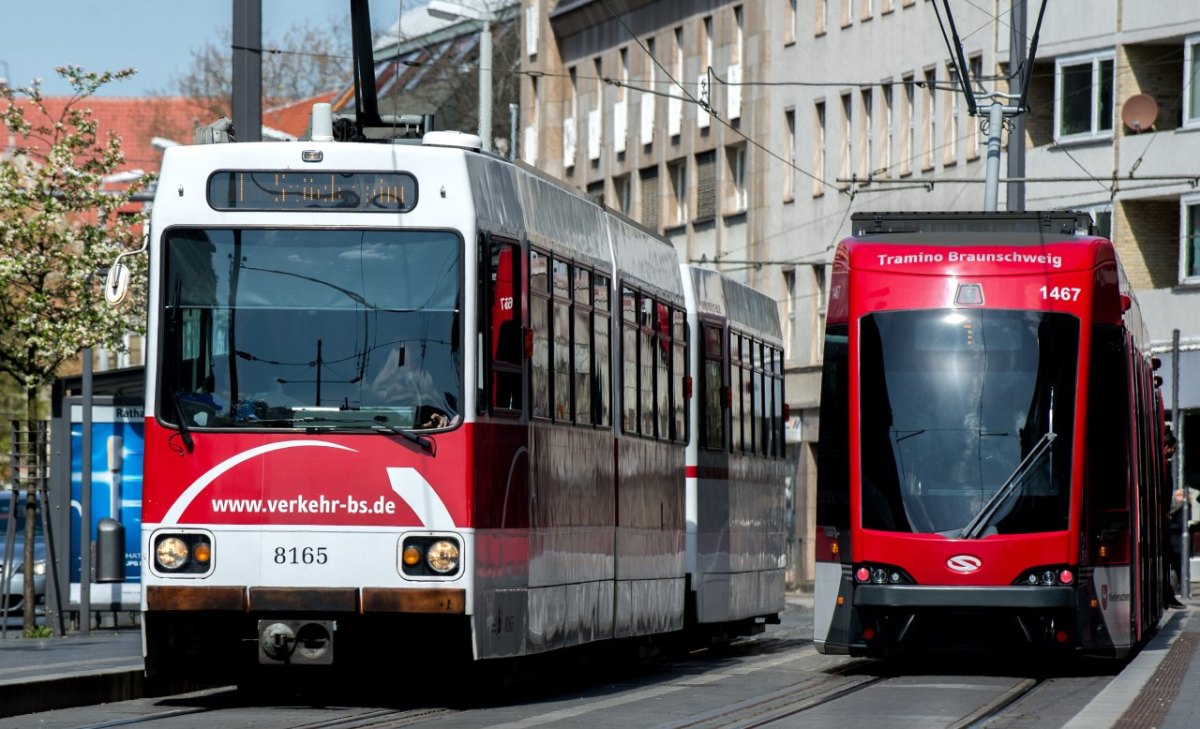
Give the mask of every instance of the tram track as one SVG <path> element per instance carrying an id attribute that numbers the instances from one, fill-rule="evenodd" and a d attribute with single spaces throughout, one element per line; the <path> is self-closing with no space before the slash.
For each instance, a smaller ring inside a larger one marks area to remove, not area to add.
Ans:
<path id="1" fill-rule="evenodd" d="M 390 729 L 417 725 L 431 720 L 444 718 L 460 712 L 451 708 L 425 707 L 397 709 L 383 708 L 369 709 L 346 715 L 297 724 L 289 724 L 290 729 Z M 204 714 L 217 714 L 245 709 L 242 707 L 221 707 L 203 706 L 199 707 L 176 708 L 149 714 L 106 721 L 83 726 L 78 729 L 113 729 L 131 726 L 152 726 L 156 723 L 168 722 L 182 717 Z M 207 724 L 213 724 L 213 716 L 203 720 Z"/>

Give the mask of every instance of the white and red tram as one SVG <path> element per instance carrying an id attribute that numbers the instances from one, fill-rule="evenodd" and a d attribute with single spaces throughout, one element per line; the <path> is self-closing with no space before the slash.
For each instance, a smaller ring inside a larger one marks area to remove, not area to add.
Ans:
<path id="1" fill-rule="evenodd" d="M 694 623 L 747 633 L 783 611 L 784 517 L 782 364 L 777 308 L 767 296 L 708 272 L 687 273 L 670 244 L 531 169 L 478 152 L 478 137 L 432 131 L 409 143 L 332 142 L 234 143 L 171 148 L 165 156 L 151 219 L 142 623 L 148 673 L 226 675 L 265 665 L 352 665 L 369 652 L 428 649 L 480 659 L 526 655 L 602 640 L 674 633 Z M 689 398 L 695 381 L 710 398 Z"/>

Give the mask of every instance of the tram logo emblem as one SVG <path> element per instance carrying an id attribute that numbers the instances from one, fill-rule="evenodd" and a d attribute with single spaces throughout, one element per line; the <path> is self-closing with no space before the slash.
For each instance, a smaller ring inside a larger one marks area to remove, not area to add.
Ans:
<path id="1" fill-rule="evenodd" d="M 948 568 L 953 571 L 963 574 L 967 574 L 972 573 L 980 569 L 982 563 L 980 559 L 976 557 L 968 555 L 957 555 L 948 559 L 946 563 Z"/>

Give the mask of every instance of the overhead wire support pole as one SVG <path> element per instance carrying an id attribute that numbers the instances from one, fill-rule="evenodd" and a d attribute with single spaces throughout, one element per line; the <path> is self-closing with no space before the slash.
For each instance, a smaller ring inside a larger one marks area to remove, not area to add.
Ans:
<path id="1" fill-rule="evenodd" d="M 1002 136 L 1005 116 L 1014 116 L 1022 112 L 1020 106 L 1004 106 L 998 99 L 1009 95 L 994 92 L 990 95 L 993 99 L 993 103 L 989 106 L 985 186 L 984 210 L 988 212 L 996 212 L 998 208 L 999 174 Z"/>

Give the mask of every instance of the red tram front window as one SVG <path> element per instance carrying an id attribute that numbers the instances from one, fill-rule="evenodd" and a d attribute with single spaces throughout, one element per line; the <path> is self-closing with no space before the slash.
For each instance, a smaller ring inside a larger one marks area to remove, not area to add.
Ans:
<path id="1" fill-rule="evenodd" d="M 1072 437 L 1080 322 L 1073 316 L 1049 312 L 949 309 L 874 313 L 862 318 L 860 343 L 862 522 L 864 528 L 896 532 L 935 533 L 954 538 L 977 538 L 991 535 L 1066 530 L 1069 516 Z"/>

